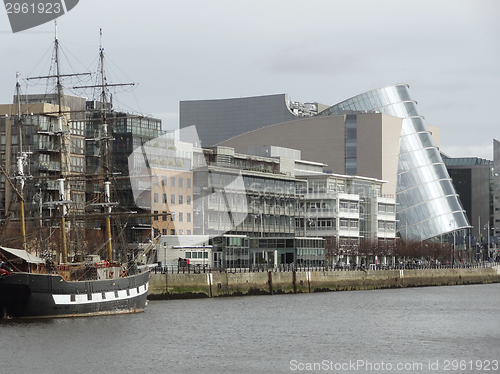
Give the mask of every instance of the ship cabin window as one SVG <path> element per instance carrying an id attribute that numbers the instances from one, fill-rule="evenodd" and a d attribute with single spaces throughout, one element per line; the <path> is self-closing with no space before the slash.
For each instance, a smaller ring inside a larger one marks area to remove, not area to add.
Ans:
<path id="1" fill-rule="evenodd" d="M 119 297 L 118 292 L 119 291 L 115 291 L 114 293 L 116 298 L 118 298 Z"/>
<path id="2" fill-rule="evenodd" d="M 128 288 L 126 291 L 127 296 L 130 296 L 130 291 Z"/>
<path id="3" fill-rule="evenodd" d="M 87 295 L 87 299 L 88 301 L 92 300 L 92 294 L 90 293 L 88 294 Z"/>
<path id="4" fill-rule="evenodd" d="M 106 299 L 106 295 L 105 292 L 102 292 L 102 299 L 105 300 Z"/>
<path id="5" fill-rule="evenodd" d="M 70 300 L 72 301 L 70 302 L 75 302 L 76 300 L 76 295 L 74 294 L 72 294 Z"/>
<path id="6" fill-rule="evenodd" d="M 137 294 L 141 293 L 140 292 L 139 287 L 137 287 Z"/>

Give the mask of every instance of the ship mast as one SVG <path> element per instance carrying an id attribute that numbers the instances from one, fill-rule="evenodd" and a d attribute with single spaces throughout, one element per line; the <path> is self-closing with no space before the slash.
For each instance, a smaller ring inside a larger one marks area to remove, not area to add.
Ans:
<path id="1" fill-rule="evenodd" d="M 101 149 L 103 157 L 103 174 L 105 175 L 104 190 L 104 199 L 103 203 L 92 205 L 98 205 L 103 206 L 105 213 L 105 242 L 107 253 L 107 260 L 112 263 L 113 257 L 111 231 L 111 207 L 119 203 L 111 202 L 110 184 L 111 186 L 110 175 L 109 142 L 114 139 L 110 135 L 107 115 L 108 107 L 107 93 L 106 91 L 109 87 L 116 86 L 134 85 L 134 83 L 123 83 L 111 84 L 107 82 L 105 73 L 104 62 L 104 52 L 102 28 L 100 30 L 100 46 L 99 50 L 100 70 L 101 81 L 99 85 L 81 86 L 73 86 L 74 89 L 96 88 L 100 88 L 101 104 L 102 134 L 101 141 L 102 141 L 102 145 Z"/>
<path id="2" fill-rule="evenodd" d="M 60 70 L 59 53 L 59 42 L 57 34 L 57 21 L 54 21 L 55 27 L 54 50 L 55 70 L 55 75 L 32 77 L 27 78 L 27 80 L 56 78 L 56 83 L 58 103 L 57 124 L 55 131 L 44 132 L 50 135 L 56 135 L 59 137 L 60 151 L 60 173 L 58 181 L 59 200 L 54 203 L 60 207 L 60 250 L 63 263 L 67 262 L 68 258 L 66 232 L 66 224 L 67 204 L 71 202 L 65 197 L 69 194 L 65 189 L 65 177 L 67 173 L 68 159 L 68 152 L 67 139 L 68 133 L 65 129 L 65 124 L 67 127 L 68 121 L 63 111 L 63 101 L 62 103 L 63 90 L 61 78 L 66 77 L 85 75 L 91 75 L 89 73 L 61 74 Z"/>
<path id="3" fill-rule="evenodd" d="M 107 253 L 107 258 L 110 263 L 113 259 L 112 247 L 110 214 L 111 212 L 110 189 L 109 172 L 109 146 L 108 127 L 106 115 L 107 111 L 106 104 L 106 83 L 104 71 L 104 48 L 103 44 L 102 27 L 100 30 L 100 46 L 99 55 L 100 59 L 101 87 L 103 118 L 104 153 L 104 172 L 106 176 L 106 179 L 104 183 L 104 208 L 106 212 L 105 219 L 105 233 Z"/>
<path id="4" fill-rule="evenodd" d="M 18 195 L 19 199 L 20 225 L 22 242 L 22 250 L 27 250 L 26 236 L 24 203 L 23 192 L 25 180 L 23 169 L 23 163 L 26 155 L 23 151 L 23 146 L 22 142 L 23 134 L 23 123 L 21 110 L 20 93 L 19 73 L 16 73 L 16 91 L 18 107 L 18 115 L 19 143 L 19 151 L 17 159 L 17 168 L 18 174 L 17 178 L 19 183 L 18 185 L 19 187 L 16 193 Z"/>
<path id="5" fill-rule="evenodd" d="M 59 43 L 57 33 L 57 23 L 55 20 L 55 53 L 56 75 L 56 79 L 58 103 L 58 111 L 57 122 L 58 120 L 57 132 L 59 132 L 60 146 L 60 177 L 58 181 L 59 183 L 59 198 L 61 210 L 60 215 L 60 230 L 62 262 L 67 263 L 67 251 L 66 228 L 66 224 L 65 220 L 67 211 L 65 195 L 65 175 L 66 159 L 65 134 L 63 128 L 62 99 L 62 86 L 60 80 L 59 47 Z"/>

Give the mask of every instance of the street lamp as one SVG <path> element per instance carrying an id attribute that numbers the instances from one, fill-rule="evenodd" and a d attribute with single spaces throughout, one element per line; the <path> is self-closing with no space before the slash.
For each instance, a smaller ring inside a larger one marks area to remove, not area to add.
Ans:
<path id="1" fill-rule="evenodd" d="M 205 202 L 206 201 L 202 200 L 200 205 L 196 208 L 193 209 L 196 215 L 202 214 L 202 235 L 205 235 Z"/>
<path id="2" fill-rule="evenodd" d="M 489 258 L 490 256 L 490 231 L 489 220 L 488 223 L 484 225 L 483 229 L 487 230 L 487 254 Z"/>
<path id="3" fill-rule="evenodd" d="M 453 267 L 454 263 L 454 259 L 455 243 L 455 229 L 456 231 L 455 224 L 456 226 L 456 222 L 453 218 L 453 220 L 451 220 L 449 224 L 451 228 L 452 224 L 453 224 L 453 247 L 451 255 L 451 264 Z"/>
<path id="4" fill-rule="evenodd" d="M 253 216 L 255 220 L 260 217 L 260 237 L 263 237 L 264 228 L 263 227 L 263 213 L 257 213 L 259 214 L 254 214 Z"/>

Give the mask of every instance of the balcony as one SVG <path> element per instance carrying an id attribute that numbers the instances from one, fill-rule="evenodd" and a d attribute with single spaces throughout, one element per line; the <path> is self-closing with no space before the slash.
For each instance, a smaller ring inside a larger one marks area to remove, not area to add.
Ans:
<path id="1" fill-rule="evenodd" d="M 37 162 L 39 163 L 35 163 L 35 168 L 39 170 L 40 171 L 60 171 L 60 162 Z"/>
<path id="2" fill-rule="evenodd" d="M 39 143 L 35 143 L 34 146 L 34 151 L 43 152 L 60 152 L 60 144 L 57 142 L 43 142 Z"/>

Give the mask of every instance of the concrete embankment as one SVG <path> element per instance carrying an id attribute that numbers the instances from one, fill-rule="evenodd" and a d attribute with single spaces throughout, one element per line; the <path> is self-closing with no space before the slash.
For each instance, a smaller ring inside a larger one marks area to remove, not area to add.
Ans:
<path id="1" fill-rule="evenodd" d="M 500 266 L 482 268 L 425 269 L 405 270 L 334 271 L 329 270 L 323 271 L 258 272 L 240 273 L 231 273 L 219 272 L 195 274 L 191 273 L 157 274 L 151 273 L 148 298 L 153 299 L 167 299 L 209 297 L 296 293 L 303 293 L 332 291 L 361 290 L 410 287 L 494 283 L 500 282 Z"/>

